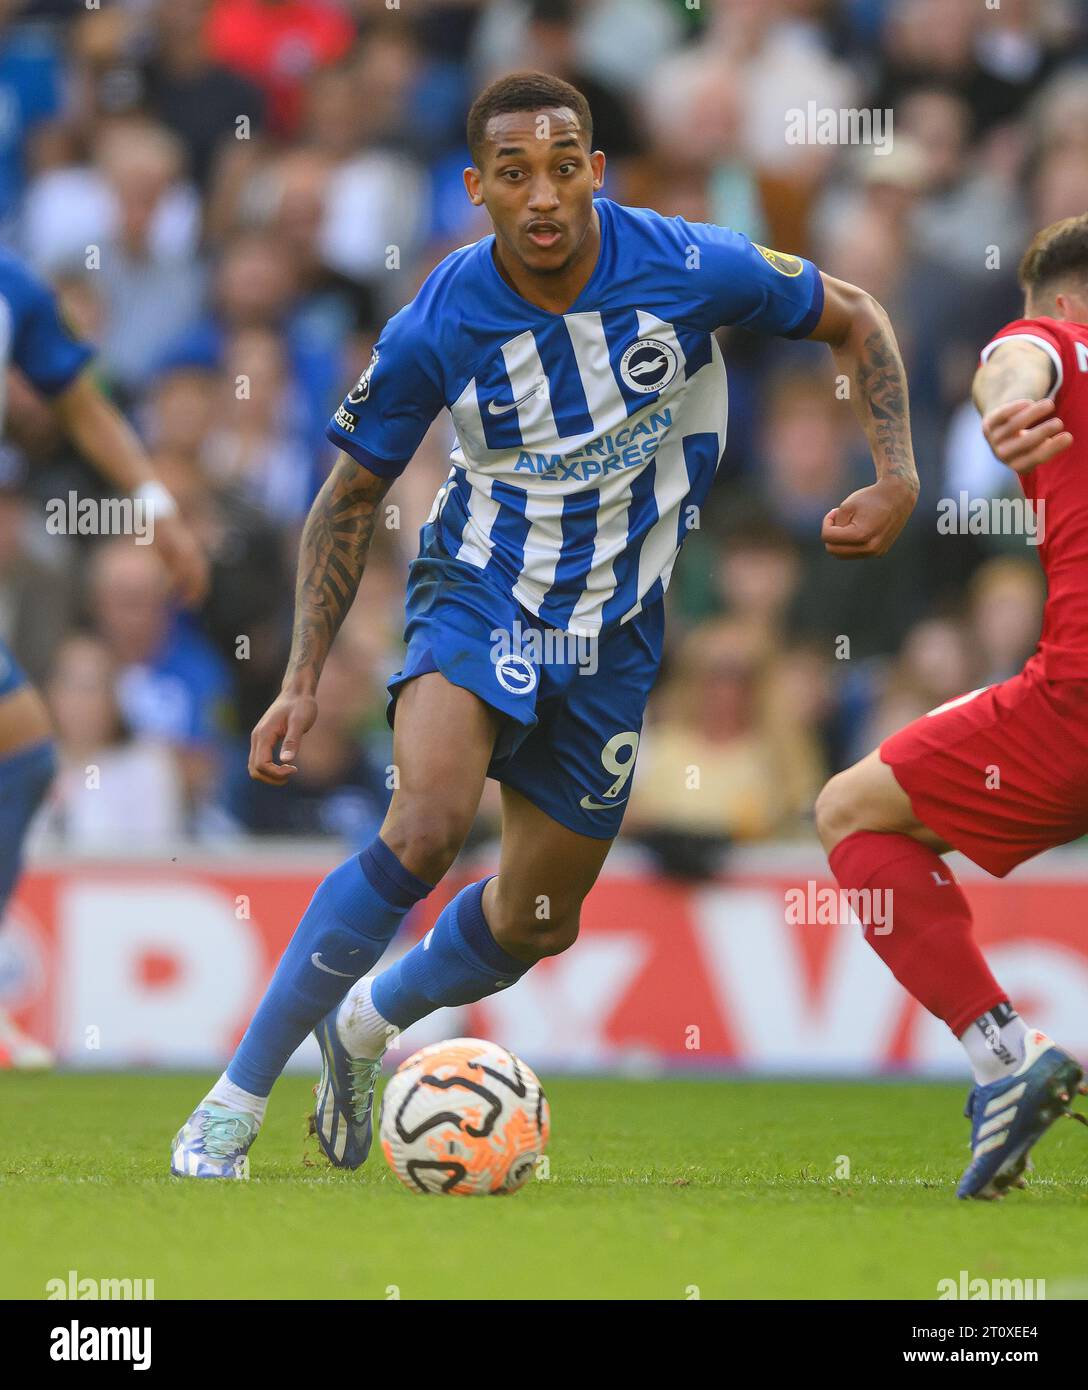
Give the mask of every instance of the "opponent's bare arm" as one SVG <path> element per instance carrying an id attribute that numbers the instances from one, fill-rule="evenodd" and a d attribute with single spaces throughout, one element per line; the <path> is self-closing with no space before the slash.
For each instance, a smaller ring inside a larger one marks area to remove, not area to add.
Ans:
<path id="1" fill-rule="evenodd" d="M 249 771 L 254 779 L 280 787 L 298 770 L 292 761 L 306 732 L 311 728 L 317 715 L 316 691 L 320 674 L 334 638 L 356 594 L 365 567 L 378 510 L 393 480 L 379 477 L 342 452 L 311 508 L 303 531 L 297 575 L 293 640 L 282 691 L 252 732 Z M 275 746 L 282 738 L 281 762 L 275 761 Z"/>
<path id="2" fill-rule="evenodd" d="M 90 371 L 84 371 L 51 400 L 52 412 L 67 436 L 102 477 L 126 493 L 134 493 L 158 480 L 141 442 L 124 417 L 101 392 Z M 187 605 L 197 605 L 208 592 L 209 570 L 206 556 L 184 522 L 173 512 L 164 514 L 161 502 L 154 514 L 154 543 L 166 567 L 178 597 Z"/>
<path id="3" fill-rule="evenodd" d="M 821 535 L 828 552 L 843 559 L 885 555 L 907 522 L 917 498 L 919 485 L 914 460 L 910 430 L 906 376 L 891 322 L 883 308 L 863 290 L 824 274 L 824 309 L 810 338 L 830 345 L 838 371 L 849 378 L 851 403 L 868 439 L 878 482 L 851 494 L 824 519 Z"/>
<path id="4" fill-rule="evenodd" d="M 972 391 L 973 400 L 982 417 L 983 432 L 996 457 L 1016 473 L 1026 473 L 1068 448 L 1074 440 L 1055 413 L 1054 401 L 1048 395 L 1054 385 L 1055 367 L 1046 351 L 1025 338 L 1011 338 L 998 344 L 976 373 Z"/>

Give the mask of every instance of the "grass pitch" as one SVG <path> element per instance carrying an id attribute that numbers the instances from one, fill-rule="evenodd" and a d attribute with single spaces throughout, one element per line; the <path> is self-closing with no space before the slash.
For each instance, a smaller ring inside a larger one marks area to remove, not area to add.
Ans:
<path id="1" fill-rule="evenodd" d="M 279 1082 L 253 1156 L 249 1184 L 181 1181 L 168 1175 L 169 1142 L 211 1077 L 0 1073 L 0 1245 L 0 1297 L 41 1299 L 51 1277 L 154 1278 L 156 1298 L 488 1299 L 505 1298 L 935 1298 L 942 1278 L 1044 1278 L 1048 1298 L 1088 1297 L 1088 1140 L 1080 1126 L 1059 1122 L 1038 1148 L 1032 1188 L 994 1204 L 956 1202 L 954 1186 L 968 1157 L 962 1086 L 717 1080 L 544 1080 L 554 1115 L 549 1177 L 506 1199 L 413 1197 L 396 1182 L 377 1149 L 357 1175 L 332 1171 L 304 1132 L 311 1087 L 300 1077 Z"/>

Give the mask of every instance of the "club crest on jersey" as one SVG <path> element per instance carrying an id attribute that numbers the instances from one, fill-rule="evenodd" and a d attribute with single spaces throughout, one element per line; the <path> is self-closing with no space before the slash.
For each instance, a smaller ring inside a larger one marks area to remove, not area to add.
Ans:
<path id="1" fill-rule="evenodd" d="M 537 673 L 531 662 L 520 656 L 512 654 L 506 654 L 497 659 L 494 666 L 496 678 L 506 691 L 516 695 L 529 694 L 535 689 L 537 682 Z"/>
<path id="2" fill-rule="evenodd" d="M 620 374 L 624 382 L 634 391 L 645 394 L 661 391 L 672 381 L 678 370 L 677 354 L 669 344 L 659 339 L 649 338 L 640 338 L 626 349 L 620 361 Z"/>
<path id="3" fill-rule="evenodd" d="M 356 384 L 348 394 L 346 400 L 353 404 L 360 404 L 368 399 L 372 374 L 379 359 L 379 350 L 374 348 L 369 364 L 359 378 Z"/>
<path id="4" fill-rule="evenodd" d="M 752 245 L 769 264 L 780 273 L 789 278 L 794 278 L 801 274 L 803 267 L 803 262 L 799 257 L 767 248 L 759 244 L 753 242 Z"/>

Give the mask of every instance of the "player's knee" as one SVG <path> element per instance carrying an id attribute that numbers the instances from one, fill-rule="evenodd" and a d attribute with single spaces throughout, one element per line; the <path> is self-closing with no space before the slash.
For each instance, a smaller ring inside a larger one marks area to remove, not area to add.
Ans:
<path id="1" fill-rule="evenodd" d="M 444 876 L 460 852 L 470 826 L 470 818 L 454 807 L 412 805 L 392 808 L 382 828 L 382 838 L 407 870 L 428 883 L 435 884 Z"/>
<path id="2" fill-rule="evenodd" d="M 562 953 L 575 943 L 579 929 L 579 910 L 564 912 L 554 915 L 542 907 L 531 913 L 522 912 L 514 916 L 504 917 L 497 923 L 492 923 L 492 932 L 504 949 L 519 959 L 532 962 Z"/>
<path id="3" fill-rule="evenodd" d="M 829 851 L 848 835 L 862 828 L 859 803 L 853 780 L 848 771 L 834 775 L 823 787 L 816 800 L 814 812 L 816 830 L 825 850 Z"/>

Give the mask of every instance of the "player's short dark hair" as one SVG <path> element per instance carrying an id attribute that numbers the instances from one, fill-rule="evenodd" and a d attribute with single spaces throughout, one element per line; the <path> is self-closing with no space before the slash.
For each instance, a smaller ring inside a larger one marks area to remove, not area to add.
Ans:
<path id="1" fill-rule="evenodd" d="M 562 108 L 572 109 L 585 132 L 588 145 L 592 147 L 592 117 L 587 99 L 576 87 L 557 77 L 537 71 L 520 71 L 500 78 L 490 84 L 477 96 L 470 109 L 467 120 L 467 142 L 472 159 L 478 166 L 484 144 L 487 124 L 493 116 L 515 112 Z"/>
<path id="2" fill-rule="evenodd" d="M 1088 282 L 1088 213 L 1059 220 L 1038 232 L 1025 252 L 1019 267 L 1019 282 L 1024 291 L 1035 292 L 1069 278 Z"/>

